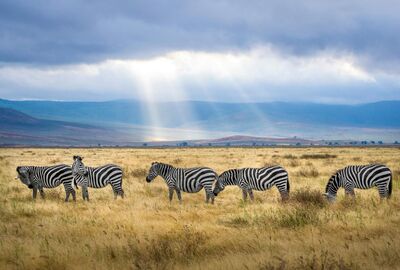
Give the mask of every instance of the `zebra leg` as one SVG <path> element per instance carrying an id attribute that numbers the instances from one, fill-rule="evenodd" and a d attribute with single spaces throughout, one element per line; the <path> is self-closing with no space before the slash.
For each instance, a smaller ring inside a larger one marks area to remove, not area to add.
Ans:
<path id="1" fill-rule="evenodd" d="M 89 197 L 88 188 L 86 185 L 83 185 L 82 188 L 82 192 L 83 200 L 87 199 L 85 200 L 89 201 Z"/>
<path id="2" fill-rule="evenodd" d="M 122 182 L 117 179 L 115 180 L 111 180 L 111 183 L 110 183 L 112 187 L 114 195 L 114 199 L 118 199 L 117 198 L 119 194 L 123 199 L 124 193 L 124 192 L 122 188 Z"/>
<path id="3" fill-rule="evenodd" d="M 70 193 L 72 194 L 73 201 L 76 201 L 76 193 L 74 189 L 72 189 Z"/>
<path id="4" fill-rule="evenodd" d="M 72 185 L 72 181 L 70 182 L 65 182 L 63 183 L 66 195 L 65 202 L 68 202 L 69 201 L 69 197 L 71 193 L 72 194 L 73 200 L 76 201 L 76 194 L 74 189 Z"/>
<path id="5" fill-rule="evenodd" d="M 85 191 L 86 193 L 86 198 L 88 202 L 89 200 L 89 195 L 88 188 L 87 186 Z"/>
<path id="6" fill-rule="evenodd" d="M 169 201 L 171 202 L 173 198 L 174 190 L 174 188 L 169 188 Z"/>
<path id="7" fill-rule="evenodd" d="M 243 201 L 246 201 L 247 199 L 247 191 L 244 189 L 242 189 L 242 193 Z"/>
<path id="8" fill-rule="evenodd" d="M 377 185 L 377 186 L 380 198 L 382 200 L 388 196 L 388 189 L 386 184 L 384 183 L 380 184 Z"/>
<path id="9" fill-rule="evenodd" d="M 345 187 L 345 197 L 350 197 L 354 200 L 355 199 L 355 195 L 354 188 L 349 186 L 350 187 Z"/>
<path id="10" fill-rule="evenodd" d="M 37 195 L 37 187 L 34 186 L 32 189 L 33 193 L 32 194 L 33 199 L 36 199 Z"/>
<path id="11" fill-rule="evenodd" d="M 206 203 L 209 203 L 210 198 L 211 200 L 211 204 L 214 204 L 214 200 L 215 196 L 212 191 L 212 185 L 211 187 L 207 186 L 205 187 L 204 187 L 206 195 Z"/>
<path id="12" fill-rule="evenodd" d="M 45 194 L 43 188 L 40 188 L 39 190 L 41 198 L 44 199 L 45 199 Z"/>
<path id="13" fill-rule="evenodd" d="M 286 183 L 285 184 L 277 185 L 276 186 L 281 196 L 281 198 L 282 202 L 286 202 L 289 198 L 289 192 L 287 188 Z"/>
<path id="14" fill-rule="evenodd" d="M 182 202 L 181 191 L 179 189 L 175 189 L 180 205 Z"/>
<path id="15" fill-rule="evenodd" d="M 248 193 L 250 197 L 251 201 L 254 201 L 254 197 L 252 189 L 250 189 L 249 188 Z"/>

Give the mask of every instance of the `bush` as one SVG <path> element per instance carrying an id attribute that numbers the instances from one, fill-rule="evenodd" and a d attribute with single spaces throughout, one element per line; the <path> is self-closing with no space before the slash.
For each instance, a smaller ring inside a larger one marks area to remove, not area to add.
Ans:
<path id="1" fill-rule="evenodd" d="M 126 249 L 128 257 L 134 258 L 134 264 L 138 269 L 165 268 L 169 268 L 177 262 L 185 262 L 187 263 L 194 258 L 200 256 L 205 250 L 205 244 L 208 238 L 204 232 L 194 230 L 191 226 L 184 226 L 180 229 L 172 230 L 164 234 L 152 239 L 144 241 L 131 242 Z M 168 264 L 170 267 L 166 267 Z"/>
<path id="2" fill-rule="evenodd" d="M 287 154 L 283 156 L 283 158 L 288 159 L 297 159 L 297 156 L 295 156 L 291 154 Z"/>
<path id="3" fill-rule="evenodd" d="M 308 177 L 315 178 L 319 176 L 319 172 L 313 167 L 309 168 L 311 169 L 302 169 L 297 172 L 297 176 L 304 177 Z"/>
<path id="4" fill-rule="evenodd" d="M 300 206 L 302 207 L 297 207 L 291 210 L 287 209 L 281 210 L 272 218 L 274 224 L 279 227 L 294 228 L 300 227 L 311 224 L 315 225 L 319 223 L 320 221 L 318 216 L 317 209 L 312 207 L 308 207 Z"/>
<path id="5" fill-rule="evenodd" d="M 300 163 L 297 159 L 292 159 L 291 161 L 290 159 L 289 166 L 292 167 L 297 167 L 301 164 Z"/>
<path id="6" fill-rule="evenodd" d="M 128 172 L 128 175 L 134 178 L 143 178 L 147 176 L 148 171 L 145 169 L 133 169 Z"/>
<path id="7" fill-rule="evenodd" d="M 302 157 L 300 158 L 305 159 L 325 159 L 336 158 L 337 156 L 338 155 L 326 154 L 304 154 L 300 156 Z"/>
<path id="8" fill-rule="evenodd" d="M 300 189 L 295 191 L 291 193 L 291 199 L 296 202 L 307 205 L 310 205 L 322 208 L 323 207 L 327 205 L 327 201 L 322 194 L 321 191 L 315 190 L 311 190 L 307 188 L 302 188 Z"/>

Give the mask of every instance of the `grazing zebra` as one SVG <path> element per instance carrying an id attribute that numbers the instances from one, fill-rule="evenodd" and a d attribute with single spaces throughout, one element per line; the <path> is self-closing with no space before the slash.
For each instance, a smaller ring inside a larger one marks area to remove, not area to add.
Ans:
<path id="1" fill-rule="evenodd" d="M 75 185 L 78 189 L 78 185 L 82 187 L 82 195 L 84 200 L 89 200 L 88 187 L 95 188 L 101 188 L 107 186 L 109 183 L 112 187 L 115 200 L 119 194 L 124 199 L 124 192 L 122 188 L 122 177 L 123 173 L 121 168 L 119 166 L 112 164 L 108 164 L 103 166 L 97 167 L 87 167 L 82 163 L 83 158 L 79 156 L 74 156 L 73 158 L 74 162 L 72 166 L 72 173 Z"/>
<path id="2" fill-rule="evenodd" d="M 351 195 L 349 196 L 355 197 L 354 188 L 365 189 L 373 187 L 377 187 L 381 198 L 390 198 L 392 191 L 392 176 L 391 172 L 389 168 L 383 165 L 378 165 L 374 164 L 372 165 L 348 166 L 339 170 L 333 175 L 332 175 L 327 184 L 326 189 L 324 194 L 328 199 L 330 201 L 335 201 L 337 192 L 340 187 L 344 187 L 346 196 Z"/>
<path id="3" fill-rule="evenodd" d="M 254 200 L 253 190 L 264 191 L 271 188 L 272 186 L 276 186 L 280 193 L 281 197 L 283 201 L 287 200 L 289 197 L 290 188 L 289 179 L 287 171 L 283 168 L 279 166 L 269 166 L 271 167 L 255 168 L 232 169 L 224 172 L 219 176 L 217 181 L 213 192 L 216 197 L 227 185 L 238 185 L 242 189 L 243 195 L 243 200 L 247 200 L 247 194 L 249 194 L 251 200 Z"/>
<path id="4" fill-rule="evenodd" d="M 33 199 L 36 199 L 38 189 L 41 197 L 44 199 L 45 195 L 43 188 L 54 188 L 63 183 L 66 194 L 65 201 L 68 201 L 71 193 L 75 202 L 76 199 L 75 190 L 73 189 L 72 182 L 73 180 L 72 175 L 72 171 L 71 167 L 67 165 L 61 164 L 62 165 L 48 166 L 18 166 L 16 169 L 18 176 L 15 178 L 19 178 L 23 184 L 27 185 L 29 188 L 33 190 Z"/>
<path id="5" fill-rule="evenodd" d="M 181 191 L 192 193 L 197 193 L 204 187 L 206 195 L 206 203 L 208 203 L 210 198 L 213 205 L 214 201 L 214 195 L 212 189 L 213 184 L 217 177 L 217 174 L 211 169 L 206 167 L 190 168 L 176 168 L 170 165 L 162 163 L 157 162 L 153 162 L 150 168 L 148 176 L 147 175 L 146 180 L 149 184 L 153 180 L 159 175 L 164 179 L 169 189 L 169 199 L 171 203 L 173 196 L 175 190 L 180 203 L 182 200 L 181 195 Z"/>

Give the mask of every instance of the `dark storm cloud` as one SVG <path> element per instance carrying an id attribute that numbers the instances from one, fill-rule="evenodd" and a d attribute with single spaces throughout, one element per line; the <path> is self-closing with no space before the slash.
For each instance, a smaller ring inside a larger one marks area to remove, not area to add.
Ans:
<path id="1" fill-rule="evenodd" d="M 170 0 L 162 1 L 6 1 L 0 1 L 0 61 L 11 63 L 56 64 L 90 62 L 113 58 L 145 57 L 162 53 L 172 50 L 200 50 L 213 51 L 246 49 L 258 44 L 268 43 L 294 54 L 310 54 L 322 50 L 339 50 L 357 54 L 371 68 L 397 69 L 397 64 L 400 59 L 400 34 L 400 19 L 397 1 L 322 1 L 318 0 L 290 1 L 183 1 Z"/>

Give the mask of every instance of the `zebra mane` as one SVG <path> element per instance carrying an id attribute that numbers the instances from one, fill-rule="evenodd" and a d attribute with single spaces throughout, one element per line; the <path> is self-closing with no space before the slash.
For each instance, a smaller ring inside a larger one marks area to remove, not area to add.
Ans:
<path id="1" fill-rule="evenodd" d="M 158 162 L 153 162 L 153 166 L 155 164 L 158 171 L 162 168 L 166 168 L 169 171 L 173 169 L 175 167 L 166 163 Z"/>
<path id="2" fill-rule="evenodd" d="M 35 166 L 18 166 L 16 169 L 17 172 L 19 173 L 22 168 L 24 168 L 29 171 Z"/>
<path id="3" fill-rule="evenodd" d="M 222 173 L 224 174 L 227 173 L 225 174 L 232 173 L 236 173 L 240 170 L 238 169 L 230 169 Z"/>
<path id="4" fill-rule="evenodd" d="M 168 167 L 166 168 L 170 169 L 174 168 L 172 165 L 160 162 L 156 162 L 153 164 L 161 165 L 161 167 Z"/>
<path id="5" fill-rule="evenodd" d="M 227 176 L 227 179 L 225 179 L 225 183 L 223 184 L 226 184 L 226 181 L 230 183 L 234 180 L 236 179 L 231 177 L 234 175 L 236 176 L 239 170 L 237 169 L 230 169 L 228 170 L 223 172 L 218 178 L 218 180 L 223 176 Z"/>

